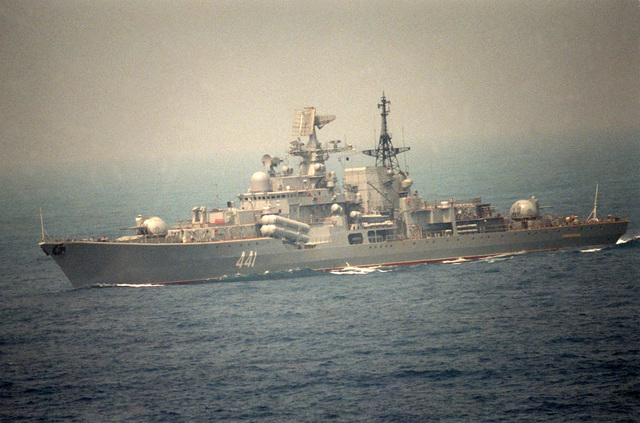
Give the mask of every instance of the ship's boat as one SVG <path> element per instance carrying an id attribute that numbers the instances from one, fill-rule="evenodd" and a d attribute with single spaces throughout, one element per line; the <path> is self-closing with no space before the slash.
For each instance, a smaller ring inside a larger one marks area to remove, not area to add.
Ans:
<path id="1" fill-rule="evenodd" d="M 628 223 L 625 218 L 610 216 L 598 219 L 595 212 L 585 220 L 540 214 L 543 208 L 535 197 L 515 202 L 507 215 L 496 214 L 493 206 L 479 198 L 464 200 L 427 201 L 419 196 L 407 171 L 400 168 L 397 156 L 410 149 L 394 147 L 387 126 L 389 103 L 384 94 L 378 106 L 381 111 L 381 133 L 376 149 L 362 151 L 376 160 L 373 166 L 345 169 L 342 187 L 335 172 L 327 170 L 326 163 L 330 155 L 354 150 L 352 146 L 336 140 L 321 145 L 316 132 L 336 118 L 332 115 L 320 115 L 311 107 L 296 111 L 293 120 L 293 140 L 289 145 L 288 155 L 299 158 L 298 170 L 284 163 L 281 158 L 263 155 L 264 170 L 252 174 L 248 191 L 238 195 L 239 205 L 231 200 L 224 209 L 199 206 L 192 209 L 192 218 L 185 224 L 170 228 L 160 217 L 137 217 L 135 226 L 129 228 L 137 233 L 116 239 L 44 240 L 39 244 L 45 253 L 53 258 L 75 287 L 110 284 L 170 284 L 215 280 L 236 275 L 256 275 L 299 269 L 329 270 L 354 269 L 478 258 L 504 254 L 586 246 L 613 244 L 625 233 Z"/>

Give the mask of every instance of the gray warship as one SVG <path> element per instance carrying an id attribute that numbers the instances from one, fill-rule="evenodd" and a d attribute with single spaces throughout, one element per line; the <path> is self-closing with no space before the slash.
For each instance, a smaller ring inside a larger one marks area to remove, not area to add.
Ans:
<path id="1" fill-rule="evenodd" d="M 43 251 L 54 259 L 75 288 L 103 285 L 181 284 L 218 280 L 242 275 L 257 276 L 299 269 L 330 271 L 378 266 L 395 266 L 463 259 L 475 259 L 507 254 L 613 244 L 626 232 L 627 218 L 609 216 L 598 220 L 595 211 L 583 221 L 573 217 L 543 215 L 536 197 L 515 201 L 508 214 L 496 213 L 492 205 L 479 199 L 428 201 L 420 197 L 406 171 L 399 166 L 398 155 L 410 149 L 394 147 L 386 125 L 390 103 L 383 93 L 380 104 L 381 130 L 376 149 L 361 151 L 376 160 L 373 166 L 345 168 L 341 187 L 335 172 L 327 170 L 326 163 L 331 154 L 354 150 L 351 145 L 336 140 L 321 145 L 316 132 L 335 119 L 335 115 L 319 115 L 313 106 L 295 111 L 293 122 L 293 140 L 289 145 L 288 155 L 300 158 L 297 170 L 275 157 L 263 155 L 264 169 L 251 175 L 249 191 L 238 195 L 238 204 L 230 200 L 225 208 L 193 207 L 190 221 L 171 228 L 159 217 L 137 217 L 135 226 L 129 228 L 137 233 L 111 240 L 106 238 L 87 239 L 43 240 L 40 244 Z"/>

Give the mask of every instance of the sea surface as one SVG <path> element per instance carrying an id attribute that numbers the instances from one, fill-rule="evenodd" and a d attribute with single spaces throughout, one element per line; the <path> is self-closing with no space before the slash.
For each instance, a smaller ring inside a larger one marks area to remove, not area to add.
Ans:
<path id="1" fill-rule="evenodd" d="M 131 421 L 154 422 L 238 421 L 253 422 L 552 422 L 640 422 L 640 137 L 611 135 L 608 139 L 573 139 L 513 145 L 499 143 L 442 149 L 430 145 L 415 147 L 407 161 L 415 187 L 427 199 L 483 197 L 505 213 L 514 201 L 536 195 L 551 214 L 587 216 L 593 207 L 595 184 L 599 183 L 598 214 L 623 214 L 632 220 L 626 235 L 614 246 L 504 256 L 481 260 L 381 269 L 365 274 L 331 274 L 306 270 L 253 278 L 184 286 L 120 287 L 74 289 L 54 263 L 36 245 L 42 235 L 40 208 L 46 232 L 53 236 L 116 236 L 140 214 L 161 216 L 171 224 L 189 218 L 191 206 L 223 206 L 248 186 L 251 173 L 260 169 L 260 151 L 232 170 L 221 160 L 148 163 L 102 163 L 91 166 L 72 165 L 16 171 L 1 175 L 0 304 L 0 421 L 85 422 Z"/>

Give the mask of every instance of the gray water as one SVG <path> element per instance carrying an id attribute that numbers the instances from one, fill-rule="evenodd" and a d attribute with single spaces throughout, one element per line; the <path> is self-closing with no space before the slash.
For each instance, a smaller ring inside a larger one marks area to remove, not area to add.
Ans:
<path id="1" fill-rule="evenodd" d="M 596 180 L 600 185 L 599 212 L 625 214 L 633 221 L 621 243 L 609 247 L 516 255 L 482 260 L 386 269 L 365 275 L 336 275 L 306 271 L 271 276 L 267 279 L 242 279 L 174 287 L 117 287 L 74 290 L 50 258 L 38 251 L 41 206 L 47 231 L 53 235 L 115 235 L 139 213 L 160 215 L 171 223 L 187 216 L 194 205 L 221 205 L 247 186 L 250 175 L 235 175 L 225 183 L 222 166 L 203 162 L 183 173 L 171 166 L 112 165 L 96 169 L 40 169 L 2 176 L 2 260 L 0 292 L 0 418 L 4 421 L 360 421 L 364 422 L 481 421 L 640 421 L 640 258 L 638 144 L 627 142 L 621 150 L 525 150 L 491 146 L 474 153 L 425 157 L 410 160 L 409 164 L 416 187 L 428 198 L 481 196 L 504 210 L 515 200 L 537 194 L 543 204 L 553 205 L 552 213 L 586 215 L 591 211 Z"/>

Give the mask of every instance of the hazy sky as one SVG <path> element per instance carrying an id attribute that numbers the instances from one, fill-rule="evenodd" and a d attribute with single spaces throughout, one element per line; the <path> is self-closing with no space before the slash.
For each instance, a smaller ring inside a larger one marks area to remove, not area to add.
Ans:
<path id="1" fill-rule="evenodd" d="M 69 161 L 90 162 L 155 157 L 219 154 L 231 156 L 248 147 L 262 153 L 281 154 L 291 137 L 292 110 L 310 105 L 339 118 L 321 131 L 322 139 L 344 138 L 361 148 L 369 147 L 379 126 L 377 104 L 383 89 L 392 103 L 391 125 L 397 139 L 402 127 L 408 141 L 519 137 L 558 131 L 626 130 L 640 127 L 640 7 L 638 1 L 293 1 L 14 1 L 0 0 L 0 168 Z"/>

